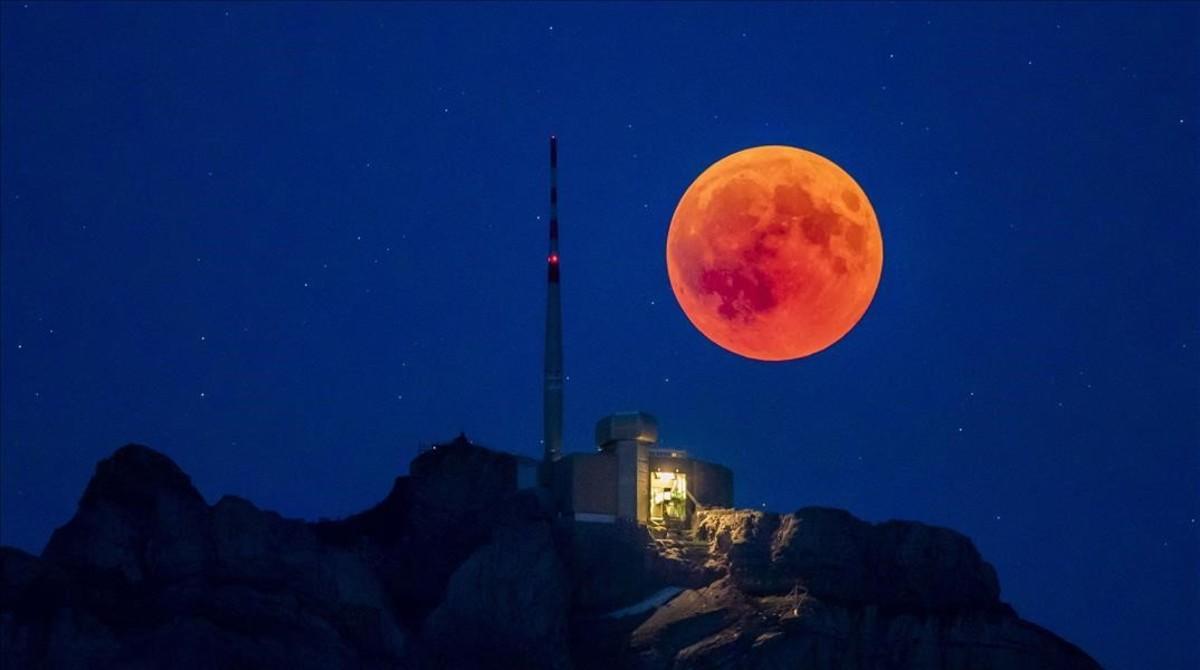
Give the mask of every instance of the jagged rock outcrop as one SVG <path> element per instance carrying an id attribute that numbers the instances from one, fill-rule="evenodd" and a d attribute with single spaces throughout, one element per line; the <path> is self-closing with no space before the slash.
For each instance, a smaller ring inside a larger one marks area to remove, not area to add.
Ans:
<path id="1" fill-rule="evenodd" d="M 810 506 L 787 515 L 747 510 L 714 510 L 699 513 L 697 537 L 710 543 L 710 562 L 727 570 L 736 586 L 750 594 L 786 593 L 799 585 L 809 594 L 824 601 L 851 604 L 874 604 L 882 608 L 934 612 L 998 607 L 999 587 L 994 569 L 983 560 L 969 539 L 954 531 L 913 522 L 888 522 L 872 526 L 841 510 Z"/>
<path id="2" fill-rule="evenodd" d="M 988 670 L 1097 667 L 1083 651 L 1020 618 L 1000 600 L 996 575 L 967 538 L 948 530 L 909 522 L 867 524 L 840 510 L 808 507 L 786 515 L 744 510 L 705 510 L 693 538 L 654 541 L 643 527 L 577 523 L 556 518 L 540 489 L 519 489 L 516 458 L 471 444 L 464 438 L 421 454 L 380 504 L 348 519 L 313 523 L 287 519 L 230 495 L 209 506 L 170 458 L 133 444 L 100 462 L 74 517 L 54 533 L 41 557 L 0 546 L 0 666 L 7 668 L 509 668 L 922 668 Z"/>
<path id="3" fill-rule="evenodd" d="M 132 582 L 148 579 L 170 579 L 199 571 L 212 556 L 207 505 L 186 474 L 165 456 L 147 448 L 130 445 L 119 450 L 110 458 L 100 462 L 80 501 L 78 512 L 67 524 L 55 531 L 43 553 L 44 558 L 57 564 L 93 571 L 113 569 Z"/>
<path id="4" fill-rule="evenodd" d="M 697 536 L 710 542 L 709 566 L 724 570 L 727 576 L 703 588 L 685 591 L 636 626 L 629 636 L 629 643 L 616 663 L 637 668 L 962 668 L 1000 670 L 1031 668 L 1098 668 L 1097 664 L 1077 648 L 1041 628 L 1019 619 L 1010 607 L 1000 602 L 996 575 L 967 538 L 950 530 L 909 522 L 865 523 L 838 509 L 805 508 L 786 515 L 746 510 L 713 510 L 700 514 Z"/>
<path id="5" fill-rule="evenodd" d="M 410 634 L 398 627 L 376 575 L 355 554 L 319 543 L 309 525 L 259 510 L 248 502 L 228 496 L 210 508 L 180 469 L 164 455 L 132 444 L 100 462 L 73 518 L 53 535 L 40 560 L 7 548 L 3 555 L 3 658 L 5 667 L 97 668 L 336 667 L 340 666 L 391 667 L 405 659 Z"/>
<path id="6" fill-rule="evenodd" d="M 449 580 L 458 566 L 492 538 L 493 530 L 506 523 L 549 524 L 550 509 L 532 493 L 518 491 L 516 459 L 512 456 L 475 445 L 462 436 L 455 440 L 426 451 L 412 461 L 409 476 L 398 477 L 386 498 L 371 509 L 343 520 L 318 522 L 313 527 L 323 542 L 352 549 L 372 565 L 385 584 L 391 599 L 405 623 L 415 628 L 440 603 Z"/>
<path id="7" fill-rule="evenodd" d="M 1099 668 L 1077 648 L 999 608 L 989 611 L 967 610 L 951 615 L 922 612 L 890 613 L 874 605 L 856 607 L 827 603 L 812 597 L 751 596 L 737 588 L 728 577 L 700 590 L 685 592 L 657 611 L 632 632 L 627 656 L 619 661 L 623 666 L 642 668 L 801 668 L 817 670 L 883 668 L 987 668 L 993 670 L 1021 670 L 1029 668 Z"/>
<path id="8" fill-rule="evenodd" d="M 547 526 L 507 527 L 490 543 L 482 547 L 461 564 L 450 579 L 443 601 L 425 623 L 424 637 L 438 653 L 438 666 L 457 667 L 568 668 L 567 625 L 570 607 L 568 581 Z"/>

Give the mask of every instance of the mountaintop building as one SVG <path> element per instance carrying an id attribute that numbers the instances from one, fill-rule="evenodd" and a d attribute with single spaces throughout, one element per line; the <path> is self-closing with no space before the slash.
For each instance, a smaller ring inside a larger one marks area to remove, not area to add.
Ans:
<path id="1" fill-rule="evenodd" d="M 504 479 L 516 490 L 539 485 L 548 491 L 559 514 L 581 522 L 612 523 L 621 520 L 666 530 L 690 528 L 698 509 L 733 507 L 733 473 L 726 467 L 693 458 L 685 451 L 661 446 L 657 420 L 645 411 L 618 413 L 599 419 L 595 431 L 595 450 L 587 452 L 563 453 L 563 369 L 557 174 L 557 137 L 550 136 L 551 177 L 543 397 L 543 461 L 507 454 Z M 476 467 L 487 460 L 470 455 L 485 450 L 461 435 L 455 440 L 432 447 L 441 455 L 421 455 L 413 461 L 412 471 L 435 462 L 452 469 Z"/>
<path id="2" fill-rule="evenodd" d="M 623 519 L 651 526 L 671 528 L 688 528 L 696 510 L 713 507 L 732 507 L 733 477 L 729 468 L 692 458 L 685 451 L 659 446 L 657 421 L 644 411 L 611 415 L 600 420 L 596 427 L 596 451 L 591 453 L 570 453 L 551 462 L 554 498 L 559 511 L 579 521 L 608 522 Z"/>

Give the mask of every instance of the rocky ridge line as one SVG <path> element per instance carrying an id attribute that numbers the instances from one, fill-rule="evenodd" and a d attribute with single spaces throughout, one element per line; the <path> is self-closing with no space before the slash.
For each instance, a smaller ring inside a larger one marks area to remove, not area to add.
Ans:
<path id="1" fill-rule="evenodd" d="M 578 524 L 557 519 L 539 492 L 517 489 L 514 457 L 468 444 L 421 454 L 377 506 L 346 519 L 313 523 L 288 519 L 230 495 L 210 506 L 171 459 L 147 447 L 128 445 L 99 463 L 73 518 L 55 532 L 40 557 L 0 546 L 0 665 L 6 668 L 508 668 L 936 668 L 940 669 L 1097 668 L 1095 662 L 1073 645 L 1022 619 L 999 599 L 998 578 L 967 538 L 953 531 L 909 522 L 866 523 L 839 509 L 805 508 L 788 515 L 735 509 L 703 512 L 686 551 L 664 550 L 640 527 L 621 524 Z"/>

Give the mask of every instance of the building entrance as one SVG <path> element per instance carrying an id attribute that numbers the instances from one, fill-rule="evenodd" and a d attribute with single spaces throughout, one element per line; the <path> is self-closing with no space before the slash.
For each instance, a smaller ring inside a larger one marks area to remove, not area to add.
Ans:
<path id="1" fill-rule="evenodd" d="M 654 471 L 650 473 L 650 505 L 649 516 L 650 520 L 669 522 L 673 521 L 680 522 L 686 521 L 687 505 L 687 487 L 686 474 L 682 473 Z"/>

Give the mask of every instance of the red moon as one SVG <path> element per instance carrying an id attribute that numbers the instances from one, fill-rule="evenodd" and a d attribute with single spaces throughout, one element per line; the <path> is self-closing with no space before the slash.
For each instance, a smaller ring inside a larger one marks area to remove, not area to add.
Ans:
<path id="1" fill-rule="evenodd" d="M 816 153 L 788 146 L 760 146 L 736 152 L 711 165 L 687 189 L 674 212 L 667 238 L 667 268 L 672 289 L 686 316 L 706 337 L 727 350 L 756 360 L 779 361 L 807 357 L 834 344 L 855 326 L 871 304 L 881 276 L 883 254 L 881 234 L 876 215 L 864 191 L 841 167 Z"/>

